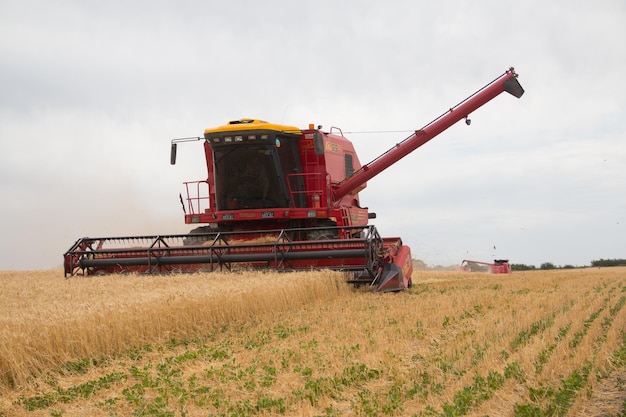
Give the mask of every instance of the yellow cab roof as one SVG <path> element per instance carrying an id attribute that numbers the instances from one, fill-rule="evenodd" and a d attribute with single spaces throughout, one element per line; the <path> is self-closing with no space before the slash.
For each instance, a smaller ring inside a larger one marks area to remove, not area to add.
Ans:
<path id="1" fill-rule="evenodd" d="M 286 133 L 295 134 L 301 134 L 301 129 L 297 127 L 270 123 L 262 120 L 246 118 L 231 121 L 227 124 L 219 127 L 205 129 L 204 133 L 206 134 L 250 130 L 269 130 Z"/>

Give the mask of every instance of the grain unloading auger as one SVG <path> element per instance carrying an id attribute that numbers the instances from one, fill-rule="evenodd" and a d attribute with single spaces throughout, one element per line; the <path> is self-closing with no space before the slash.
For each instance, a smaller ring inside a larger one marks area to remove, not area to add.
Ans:
<path id="1" fill-rule="evenodd" d="M 361 165 L 352 144 L 337 127 L 333 127 L 327 132 L 311 124 L 307 129 L 274 124 L 254 119 L 235 120 L 222 127 L 206 129 L 203 137 L 172 139 L 171 163 L 175 164 L 178 143 L 202 141 L 208 174 L 205 180 L 185 182 L 186 198 L 180 197 L 186 224 L 202 225 L 183 235 L 86 238 L 79 239 L 64 255 L 65 275 L 133 272 L 154 273 L 210 271 L 242 265 L 247 268 L 286 270 L 335 269 L 349 272 L 349 282 L 371 285 L 376 291 L 398 291 L 411 286 L 412 262 L 410 250 L 399 237 L 381 237 L 376 228 L 367 221 L 377 216 L 361 205 L 358 193 L 365 188 L 367 181 L 462 119 L 468 123 L 470 114 L 505 91 L 519 98 L 525 93 L 512 67 L 505 73 L 368 164 Z"/>

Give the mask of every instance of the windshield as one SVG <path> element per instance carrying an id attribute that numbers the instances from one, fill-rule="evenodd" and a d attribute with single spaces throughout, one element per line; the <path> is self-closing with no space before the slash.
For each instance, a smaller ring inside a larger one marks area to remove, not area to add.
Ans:
<path id="1" fill-rule="evenodd" d="M 245 146 L 236 145 L 224 147 L 214 150 L 214 158 L 217 210 L 253 209 L 279 207 L 289 207 L 287 194 L 284 183 L 274 146 Z"/>

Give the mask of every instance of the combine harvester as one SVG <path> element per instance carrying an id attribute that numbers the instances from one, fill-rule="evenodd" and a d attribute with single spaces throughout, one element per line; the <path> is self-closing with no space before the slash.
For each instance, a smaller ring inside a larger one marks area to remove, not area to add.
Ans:
<path id="1" fill-rule="evenodd" d="M 495 274 L 509 274 L 512 272 L 511 267 L 508 260 L 502 259 L 496 259 L 493 263 L 489 263 L 485 262 L 470 260 L 463 260 L 461 265 L 461 269 L 466 272 L 485 272 Z"/>
<path id="2" fill-rule="evenodd" d="M 171 164 L 175 164 L 178 143 L 203 141 L 208 174 L 206 179 L 185 183 L 187 198 L 180 197 L 186 224 L 199 226 L 188 234 L 122 237 L 80 238 L 64 255 L 65 276 L 131 272 L 140 273 L 165 273 L 221 270 L 239 264 L 245 267 L 285 271 L 329 268 L 348 272 L 348 282 L 369 285 L 376 291 L 398 291 L 411 286 L 412 262 L 410 250 L 399 237 L 381 237 L 376 227 L 367 222 L 377 216 L 359 203 L 359 194 L 368 181 L 463 118 L 469 126 L 470 114 L 505 91 L 518 98 L 525 93 L 511 67 L 502 75 L 369 163 L 362 166 L 351 143 L 336 126 L 328 132 L 312 125 L 305 129 L 274 124 L 254 119 L 235 120 L 222 127 L 206 129 L 203 137 L 173 139 L 171 146 Z"/>

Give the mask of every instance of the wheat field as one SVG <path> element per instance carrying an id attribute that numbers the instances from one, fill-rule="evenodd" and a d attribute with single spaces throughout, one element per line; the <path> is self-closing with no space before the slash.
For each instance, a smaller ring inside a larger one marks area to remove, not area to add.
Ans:
<path id="1" fill-rule="evenodd" d="M 626 416 L 626 268 L 585 269 L 518 272 L 508 275 L 471 274 L 459 272 L 417 271 L 412 289 L 396 294 L 378 294 L 346 285 L 341 274 L 328 271 L 286 274 L 249 272 L 159 276 L 122 275 L 63 279 L 63 271 L 0 272 L 0 416 L 352 416 Z"/>

